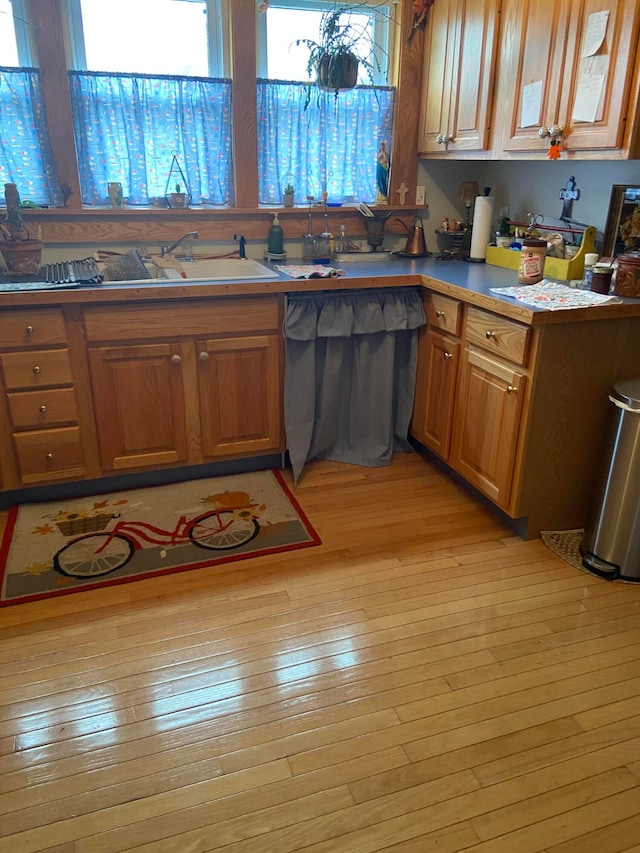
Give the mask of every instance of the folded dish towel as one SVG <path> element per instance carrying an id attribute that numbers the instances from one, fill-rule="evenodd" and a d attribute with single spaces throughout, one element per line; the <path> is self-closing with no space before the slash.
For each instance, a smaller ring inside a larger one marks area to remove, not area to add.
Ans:
<path id="1" fill-rule="evenodd" d="M 328 277 L 333 278 L 345 276 L 345 270 L 333 268 L 323 265 L 317 264 L 315 265 L 275 265 L 275 269 L 297 279 L 324 278 Z"/>
<path id="2" fill-rule="evenodd" d="M 513 298 L 524 305 L 551 310 L 578 308 L 621 302 L 618 297 L 605 295 L 570 287 L 559 283 L 543 280 L 543 282 L 533 285 L 523 285 L 504 288 L 490 288 L 491 292 L 504 296 Z"/>

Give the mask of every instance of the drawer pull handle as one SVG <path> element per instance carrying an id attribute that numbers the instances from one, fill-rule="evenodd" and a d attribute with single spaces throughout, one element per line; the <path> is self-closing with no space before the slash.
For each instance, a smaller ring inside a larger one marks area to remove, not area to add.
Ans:
<path id="1" fill-rule="evenodd" d="M 448 361 L 452 359 L 453 358 L 453 354 L 449 352 L 445 351 L 444 354 L 444 359 Z"/>
<path id="2" fill-rule="evenodd" d="M 182 360 L 181 356 L 178 354 L 173 354 L 171 357 L 171 362 L 174 364 L 180 364 Z"/>
<path id="3" fill-rule="evenodd" d="M 201 362 L 205 362 L 209 360 L 209 353 L 205 351 L 201 351 L 198 357 Z"/>
<path id="4" fill-rule="evenodd" d="M 39 408 L 40 413 L 46 413 L 47 409 L 46 405 L 42 404 Z"/>
<path id="5" fill-rule="evenodd" d="M 32 335 L 34 330 L 32 325 L 28 325 L 25 327 L 25 331 L 27 335 Z"/>
<path id="6" fill-rule="evenodd" d="M 440 310 L 436 310 L 435 313 L 435 314 L 437 318 L 441 318 L 444 317 L 444 311 Z"/>
<path id="7" fill-rule="evenodd" d="M 495 340 L 496 338 L 496 334 L 494 331 L 488 330 L 485 333 L 485 337 L 489 340 Z"/>
<path id="8" fill-rule="evenodd" d="M 508 385 L 506 391 L 507 389 L 507 394 L 511 395 L 516 394 L 518 390 L 517 386 L 509 385 Z"/>
<path id="9" fill-rule="evenodd" d="M 41 372 L 41 368 L 37 365 L 32 368 L 32 372 L 36 375 L 40 373 Z"/>
<path id="10" fill-rule="evenodd" d="M 50 452 L 46 454 L 46 458 L 48 461 L 52 461 L 54 457 L 53 455 L 54 454 Z"/>

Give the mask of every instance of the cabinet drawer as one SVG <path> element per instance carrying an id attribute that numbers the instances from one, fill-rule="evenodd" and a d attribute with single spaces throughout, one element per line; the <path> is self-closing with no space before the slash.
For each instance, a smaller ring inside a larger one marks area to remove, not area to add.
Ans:
<path id="1" fill-rule="evenodd" d="M 468 307 L 465 336 L 467 341 L 492 353 L 522 366 L 527 364 L 531 328 L 511 320 L 474 307 Z"/>
<path id="2" fill-rule="evenodd" d="M 14 434 L 14 439 L 22 481 L 27 483 L 75 477 L 84 475 L 84 462 L 79 427 L 75 426 L 65 428 L 34 431 Z"/>
<path id="3" fill-rule="evenodd" d="M 252 296 L 245 298 L 220 298 L 168 305 L 125 306 L 110 308 L 87 308 L 84 313 L 87 340 L 92 341 L 142 340 L 181 336 L 200 336 L 257 331 L 277 331 L 280 327 L 279 297 L 275 296 L 256 297 Z"/>
<path id="4" fill-rule="evenodd" d="M 64 349 L 57 350 L 43 350 L 31 352 L 21 352 L 7 353 L 0 355 L 0 359 L 4 375 L 6 390 L 13 390 L 22 388 L 27 389 L 60 385 L 68 385 L 73 383 L 68 351 Z"/>
<path id="5" fill-rule="evenodd" d="M 435 327 L 454 335 L 459 335 L 460 331 L 460 324 L 462 313 L 462 306 L 459 301 L 437 293 L 431 293 L 429 297 L 427 312 L 428 323 L 433 327 Z"/>
<path id="6" fill-rule="evenodd" d="M 18 430 L 38 427 L 43 428 L 51 425 L 66 423 L 71 424 L 77 422 L 77 413 L 74 388 L 69 388 L 57 389 L 19 392 L 7 394 L 13 427 Z"/>
<path id="7" fill-rule="evenodd" d="M 0 311 L 0 346 L 4 349 L 11 349 L 24 346 L 33 347 L 44 345 L 66 344 L 66 332 L 62 313 L 57 309 L 25 309 L 25 310 Z"/>

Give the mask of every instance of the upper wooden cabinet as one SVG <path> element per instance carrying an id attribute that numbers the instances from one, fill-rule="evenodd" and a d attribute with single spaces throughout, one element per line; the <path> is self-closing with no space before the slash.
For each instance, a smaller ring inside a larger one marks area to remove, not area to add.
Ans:
<path id="1" fill-rule="evenodd" d="M 522 152 L 547 154 L 550 139 L 540 137 L 539 128 L 561 127 L 564 156 L 577 156 L 619 157 L 633 156 L 632 128 L 637 116 L 638 85 L 633 76 L 637 53 L 640 7 L 635 0 L 617 0 L 603 5 L 602 0 L 549 0 L 542 15 L 540 5 L 528 0 L 503 0 L 497 91 L 494 103 L 494 128 L 491 153 L 497 157 Z"/>
<path id="2" fill-rule="evenodd" d="M 546 156 L 550 139 L 539 135 L 540 128 L 562 127 L 563 158 L 632 158 L 640 156 L 640 61 L 639 57 L 640 5 L 636 0 L 551 0 L 542 6 L 532 0 L 504 0 L 497 2 L 446 0 L 432 6 L 426 45 L 419 154 L 430 156 L 485 156 L 493 159 Z M 498 4 L 500 25 L 495 25 Z"/>
<path id="3" fill-rule="evenodd" d="M 440 0 L 431 7 L 426 35 L 422 101 L 419 133 L 418 150 L 420 154 L 450 156 L 460 152 L 482 152 L 488 148 L 489 136 L 489 122 L 497 25 L 498 0 Z"/>

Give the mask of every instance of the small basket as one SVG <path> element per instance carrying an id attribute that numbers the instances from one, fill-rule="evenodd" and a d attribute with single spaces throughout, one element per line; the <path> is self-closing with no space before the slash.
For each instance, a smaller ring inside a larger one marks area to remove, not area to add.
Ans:
<path id="1" fill-rule="evenodd" d="M 103 514 L 94 516 L 70 519 L 56 523 L 59 530 L 64 536 L 70 536 L 92 532 L 97 532 L 105 529 L 109 521 L 114 517 L 113 514 Z"/>

